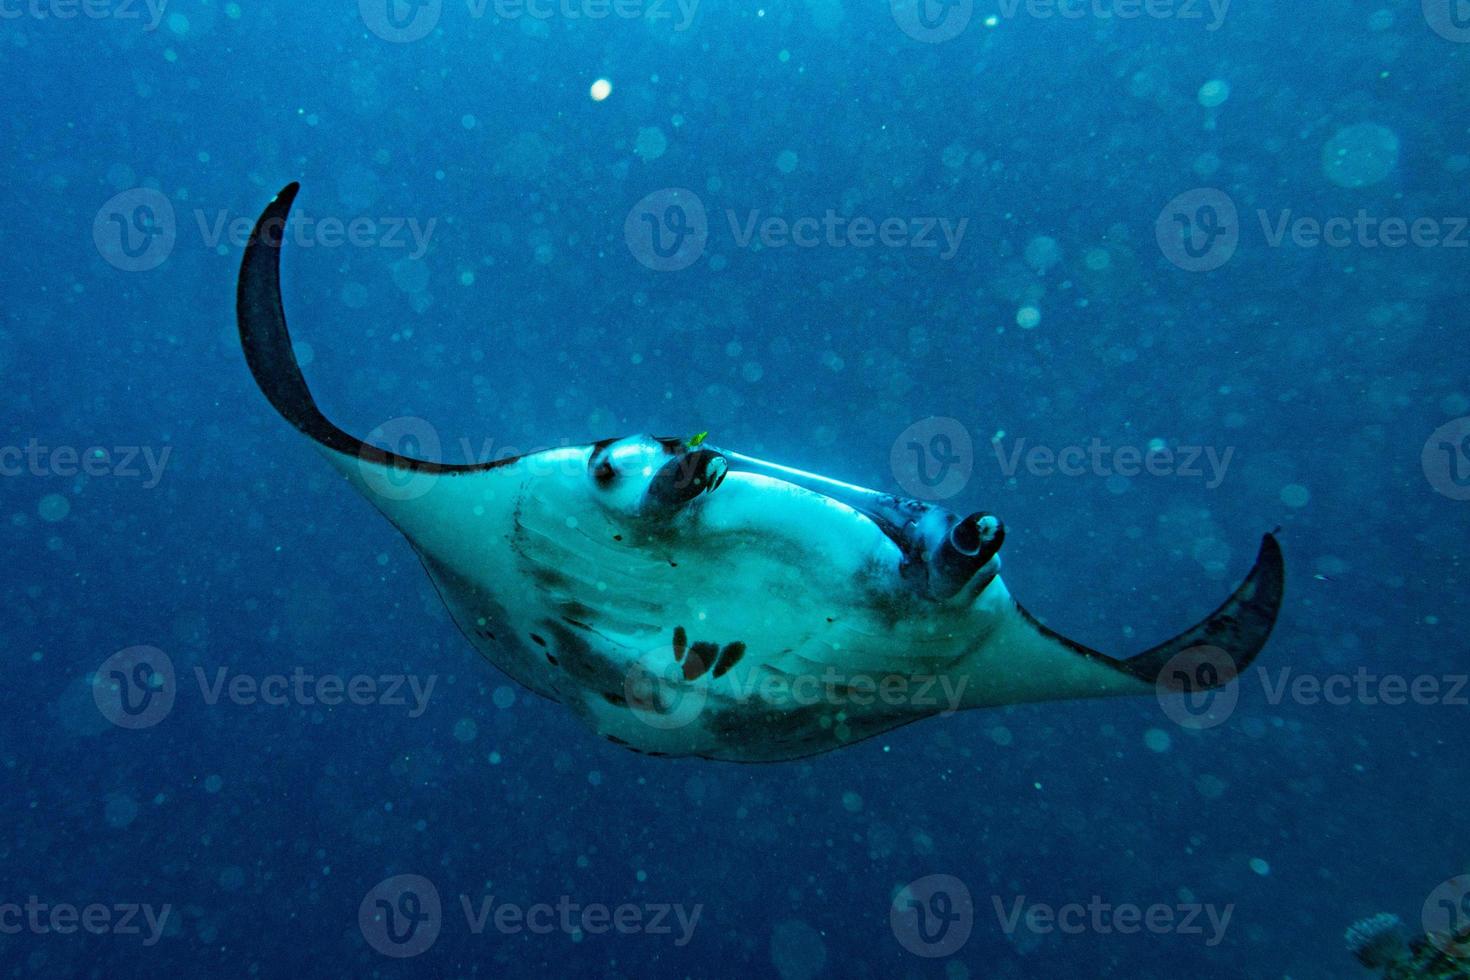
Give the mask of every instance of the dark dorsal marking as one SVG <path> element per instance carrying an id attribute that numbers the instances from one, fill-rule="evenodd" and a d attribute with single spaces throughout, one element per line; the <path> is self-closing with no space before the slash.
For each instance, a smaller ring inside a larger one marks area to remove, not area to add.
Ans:
<path id="1" fill-rule="evenodd" d="M 733 642 L 725 646 L 721 651 L 717 662 L 712 673 L 712 677 L 717 679 L 723 676 L 739 662 L 746 650 L 746 645 L 742 642 Z"/>
<path id="2" fill-rule="evenodd" d="M 684 663 L 683 674 L 685 681 L 692 681 L 706 673 L 718 657 L 719 651 L 718 644 L 702 641 L 693 643 L 688 652 L 688 658 Z"/>
<path id="3" fill-rule="evenodd" d="M 682 661 L 688 644 L 687 634 L 685 630 L 682 626 L 678 626 L 674 629 L 673 636 L 673 651 L 676 662 Z"/>

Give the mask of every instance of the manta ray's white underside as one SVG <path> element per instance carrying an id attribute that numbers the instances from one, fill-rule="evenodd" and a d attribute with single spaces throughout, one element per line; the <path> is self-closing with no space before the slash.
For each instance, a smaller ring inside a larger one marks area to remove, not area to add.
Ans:
<path id="1" fill-rule="evenodd" d="M 827 751 L 927 716 L 958 709 L 1030 701 L 1150 693 L 1158 683 L 1187 688 L 1192 678 L 1172 679 L 1167 664 L 1187 649 L 1208 644 L 1235 670 L 1255 656 L 1273 624 L 1281 594 L 1281 553 L 1268 535 L 1252 574 L 1230 599 L 1201 624 L 1131 661 L 1120 661 L 1072 643 L 1040 626 L 1011 599 L 992 556 L 972 571 L 955 592 L 937 597 L 914 587 L 913 565 L 927 559 L 880 514 L 768 473 L 724 470 L 719 451 L 645 437 L 549 451 L 487 466 L 448 466 L 391 455 L 349 437 L 320 415 L 296 363 L 280 306 L 277 268 L 281 226 L 296 190 L 292 185 L 263 214 L 242 268 L 239 317 L 246 358 L 267 397 L 412 542 L 458 626 L 485 657 L 525 686 L 572 708 L 603 736 L 642 752 L 768 762 Z M 719 474 L 692 496 L 656 486 L 665 460 L 678 464 L 696 457 L 720 461 Z"/>

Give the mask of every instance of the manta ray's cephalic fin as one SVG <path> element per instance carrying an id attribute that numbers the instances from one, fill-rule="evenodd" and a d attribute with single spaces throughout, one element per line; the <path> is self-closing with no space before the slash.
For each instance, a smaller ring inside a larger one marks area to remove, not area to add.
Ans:
<path id="1" fill-rule="evenodd" d="M 1281 548 L 1274 534 L 1265 534 L 1249 575 L 1217 609 L 1190 629 L 1130 659 L 1116 659 L 1071 640 L 1041 624 L 1019 604 L 1015 607 L 1032 639 L 1019 643 L 1037 657 L 1045 648 L 1064 650 L 1104 669 L 1079 670 L 1074 677 L 1079 689 L 1067 692 L 1074 696 L 1089 696 L 1139 693 L 1152 687 L 1159 692 L 1195 692 L 1225 685 L 1245 671 L 1264 646 L 1277 620 L 1284 593 L 1284 563 Z"/>
<path id="2" fill-rule="evenodd" d="M 481 464 L 446 464 L 394 454 L 360 440 L 334 425 L 318 408 L 299 366 L 287 327 L 280 291 L 280 255 L 286 223 L 300 184 L 293 182 L 284 187 L 263 211 L 251 234 L 244 253 L 237 288 L 237 314 L 240 337 L 246 361 L 260 390 L 287 421 L 322 447 L 372 464 L 404 470 L 451 474 L 488 470 L 514 461 L 508 458 Z"/>

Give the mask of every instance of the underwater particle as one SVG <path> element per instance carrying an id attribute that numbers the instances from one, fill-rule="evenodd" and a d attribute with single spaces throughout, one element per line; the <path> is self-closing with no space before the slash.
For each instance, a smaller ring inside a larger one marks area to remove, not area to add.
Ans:
<path id="1" fill-rule="evenodd" d="M 1386 9 L 1379 9 L 1370 16 L 1368 23 L 1370 30 L 1376 32 L 1380 32 L 1390 29 L 1394 23 L 1394 14 L 1392 10 Z"/>
<path id="2" fill-rule="evenodd" d="M 138 804 L 129 795 L 119 793 L 108 796 L 104 809 L 104 817 L 107 824 L 112 827 L 120 829 L 126 827 L 132 823 L 138 815 L 139 809 Z"/>
<path id="3" fill-rule="evenodd" d="M 603 776 L 601 772 L 597 770 L 592 770 L 587 775 L 588 783 L 594 786 L 599 786 L 603 781 Z"/>
<path id="4" fill-rule="evenodd" d="M 1023 329 L 1033 329 L 1038 326 L 1041 321 L 1041 312 L 1034 306 L 1028 305 L 1022 307 L 1018 310 L 1015 318 L 1018 325 Z"/>
<path id="5" fill-rule="evenodd" d="M 1252 858 L 1249 862 L 1250 869 L 1256 874 L 1264 877 L 1269 875 L 1271 871 L 1269 863 L 1265 860 L 1261 858 Z"/>
<path id="6" fill-rule="evenodd" d="M 963 166 L 968 158 L 968 152 L 962 144 L 955 142 L 946 147 L 942 154 L 942 161 L 945 166 L 955 170 Z"/>
<path id="7" fill-rule="evenodd" d="M 1084 264 L 1090 271 L 1099 272 L 1107 270 L 1111 265 L 1111 254 L 1106 248 L 1096 247 L 1086 251 L 1084 258 Z"/>
<path id="8" fill-rule="evenodd" d="M 56 523 L 66 518 L 70 512 L 71 506 L 66 497 L 60 494 L 53 493 L 43 496 L 38 503 L 37 508 L 38 513 L 42 520 L 51 523 Z"/>
<path id="9" fill-rule="evenodd" d="M 1038 235 L 1027 244 L 1024 254 L 1025 261 L 1039 275 L 1043 275 L 1061 260 L 1061 251 L 1058 241 L 1050 236 Z"/>
<path id="10" fill-rule="evenodd" d="M 1171 736 L 1165 730 L 1153 728 L 1146 731 L 1144 737 L 1145 744 L 1152 752 L 1163 753 L 1170 750 L 1172 742 Z"/>
<path id="11" fill-rule="evenodd" d="M 453 738 L 462 743 L 470 743 L 477 737 L 477 724 L 472 718 L 464 717 L 457 721 L 453 730 Z"/>
<path id="12" fill-rule="evenodd" d="M 492 700 L 496 707 L 503 710 L 509 708 L 515 703 L 516 697 L 514 690 L 507 685 L 501 685 L 495 689 L 492 696 Z"/>
<path id="13" fill-rule="evenodd" d="M 1201 774 L 1195 781 L 1195 788 L 1200 795 L 1207 799 L 1219 799 L 1223 794 L 1227 784 L 1218 777 L 1211 774 Z"/>
<path id="14" fill-rule="evenodd" d="M 1304 486 L 1297 484 L 1287 484 L 1280 492 L 1280 499 L 1287 507 L 1300 508 L 1306 506 L 1310 499 L 1310 491 Z"/>
<path id="15" fill-rule="evenodd" d="M 611 94 L 612 88 L 611 82 L 605 78 L 598 78 L 593 82 L 589 88 L 589 94 L 593 101 L 598 102 L 604 101 Z"/>
<path id="16" fill-rule="evenodd" d="M 487 757 L 487 761 L 492 765 L 499 765 L 502 760 L 501 754 L 497 751 L 492 751 Z"/>
<path id="17" fill-rule="evenodd" d="M 217 880 L 220 887 L 227 891 L 234 891 L 242 887 L 245 881 L 245 871 L 238 866 L 230 865 L 221 870 Z"/>
<path id="18" fill-rule="evenodd" d="M 1360 188 L 1383 181 L 1396 168 L 1401 142 L 1392 130 L 1374 123 L 1360 123 L 1340 129 L 1324 146 L 1322 160 L 1324 174 L 1332 183 L 1345 188 Z"/>
<path id="19" fill-rule="evenodd" d="M 1204 83 L 1198 91 L 1197 98 L 1201 106 L 1208 108 L 1214 108 L 1220 106 L 1228 100 L 1231 91 L 1229 83 L 1222 79 L 1213 79 Z"/>
<path id="20" fill-rule="evenodd" d="M 343 286 L 340 296 L 342 303 L 350 309 L 362 309 L 367 305 L 369 297 L 368 289 L 362 284 L 355 282 L 348 282 Z"/>
<path id="21" fill-rule="evenodd" d="M 859 813 L 863 808 L 863 801 L 861 796 L 857 792 L 848 791 L 843 794 L 842 799 L 842 806 L 850 813 Z"/>
<path id="22" fill-rule="evenodd" d="M 655 126 L 639 128 L 634 148 L 634 153 L 645 162 L 651 162 L 663 156 L 667 149 L 669 142 L 660 127 Z"/>
<path id="23" fill-rule="evenodd" d="M 314 349 L 309 342 L 303 341 L 293 341 L 292 348 L 297 360 L 299 366 L 303 367 L 308 366 L 314 361 Z"/>
<path id="24" fill-rule="evenodd" d="M 798 155 L 790 149 L 785 149 L 777 157 L 775 163 L 778 170 L 784 174 L 790 174 L 796 169 L 798 162 Z"/>
<path id="25" fill-rule="evenodd" d="M 222 787 L 222 778 L 217 774 L 212 774 L 205 779 L 204 784 L 205 791 L 212 794 L 219 792 Z"/>
<path id="26" fill-rule="evenodd" d="M 186 15 L 179 13 L 173 13 L 168 15 L 166 22 L 168 29 L 174 34 L 181 37 L 185 36 L 189 33 L 190 27 L 190 23 Z"/>
<path id="27" fill-rule="evenodd" d="M 781 980 L 812 980 L 821 974 L 827 960 L 827 952 L 820 933 L 810 925 L 800 919 L 786 919 L 776 924 L 772 932 L 769 947 L 769 955 Z"/>
<path id="28" fill-rule="evenodd" d="M 403 292 L 411 295 L 424 292 L 428 285 L 429 275 L 426 263 L 406 257 L 390 265 L 390 275 L 395 285 Z"/>
<path id="29" fill-rule="evenodd" d="M 1208 179 L 1214 176 L 1221 167 L 1221 159 L 1215 154 L 1206 152 L 1199 155 L 1192 164 L 1194 174 L 1202 179 Z"/>
<path id="30" fill-rule="evenodd" d="M 471 130 L 475 128 L 477 124 L 477 120 L 475 115 L 466 113 L 461 118 L 461 124 L 464 129 Z"/>
<path id="31" fill-rule="evenodd" d="M 1013 733 L 1004 725 L 996 725 L 989 729 L 987 733 L 990 738 L 995 744 L 1003 747 L 1012 745 L 1014 741 Z"/>

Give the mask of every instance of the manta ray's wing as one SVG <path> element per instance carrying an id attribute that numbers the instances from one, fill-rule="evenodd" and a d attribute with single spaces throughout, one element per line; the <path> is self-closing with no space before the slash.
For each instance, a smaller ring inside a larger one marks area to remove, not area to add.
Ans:
<path id="1" fill-rule="evenodd" d="M 979 602 L 990 607 L 998 624 L 978 652 L 969 672 L 976 685 L 968 699 L 974 706 L 1059 699 L 1178 692 L 1192 693 L 1225 685 L 1245 671 L 1264 646 L 1276 622 L 1283 597 L 1285 564 L 1275 535 L 1266 534 L 1249 575 L 1219 607 L 1193 627 L 1132 658 L 1119 659 L 1082 645 L 1048 628 L 1012 599 L 1001 581 L 992 584 Z"/>

